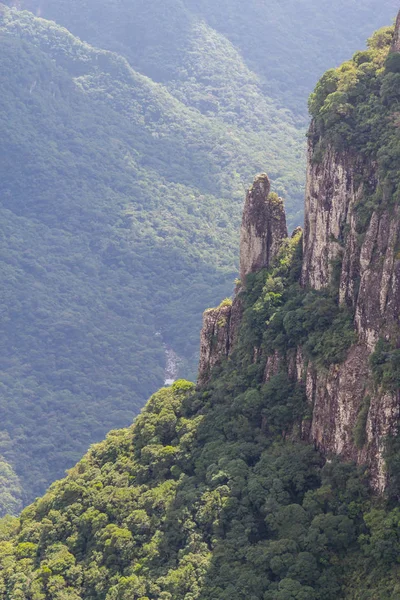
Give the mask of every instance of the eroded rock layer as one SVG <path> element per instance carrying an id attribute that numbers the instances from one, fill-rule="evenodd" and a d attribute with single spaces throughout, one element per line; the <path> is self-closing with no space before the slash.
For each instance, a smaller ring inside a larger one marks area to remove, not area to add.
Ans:
<path id="1" fill-rule="evenodd" d="M 364 182 L 367 177 L 370 185 L 376 187 L 378 183 L 373 164 L 363 165 L 357 157 L 345 152 L 339 154 L 328 148 L 321 163 L 314 163 L 314 147 L 310 143 L 306 200 L 304 252 L 301 284 L 317 289 L 335 285 L 334 277 L 338 278 L 339 301 L 352 307 L 354 311 L 354 324 L 358 339 L 343 363 L 331 367 L 328 372 L 318 372 L 311 364 L 300 373 L 307 382 L 307 396 L 312 408 L 312 421 L 309 434 L 312 441 L 327 454 L 339 454 L 346 458 L 369 464 L 374 486 L 380 491 L 384 490 L 386 479 L 383 456 L 385 439 L 388 434 L 395 433 L 399 416 L 400 392 L 379 389 L 373 381 L 370 360 L 379 339 L 390 341 L 396 348 L 400 342 L 399 318 L 400 310 L 400 262 L 397 248 L 400 237 L 400 208 L 389 206 L 372 212 L 366 230 L 362 232 L 358 229 L 356 207 L 365 198 Z M 354 440 L 354 432 L 360 412 L 366 401 L 370 403 L 366 423 L 366 441 L 362 448 L 357 447 Z"/>
<path id="2" fill-rule="evenodd" d="M 275 194 L 270 194 L 270 183 L 267 174 L 261 174 L 255 180 L 247 194 L 243 214 L 240 236 L 240 279 L 243 285 L 248 274 L 269 266 L 279 250 L 282 240 L 287 237 L 286 217 L 282 199 Z"/>
<path id="3" fill-rule="evenodd" d="M 258 175 L 246 196 L 241 227 L 240 242 L 240 275 L 241 281 L 237 291 L 244 287 L 247 275 L 269 267 L 279 251 L 283 240 L 287 237 L 287 231 L 286 218 L 283 200 L 276 195 L 270 193 L 270 183 L 267 174 Z M 229 355 L 234 345 L 235 339 L 240 323 L 242 312 L 241 298 L 236 294 L 232 304 L 208 310 L 204 313 L 201 337 L 198 384 L 202 385 L 208 381 L 213 367 Z"/>
<path id="4" fill-rule="evenodd" d="M 207 382 L 214 366 L 224 357 L 228 356 L 230 349 L 230 325 L 232 310 L 232 304 L 226 304 L 214 309 L 206 310 L 203 316 L 203 325 L 201 333 L 200 354 L 198 384 L 202 385 Z"/>

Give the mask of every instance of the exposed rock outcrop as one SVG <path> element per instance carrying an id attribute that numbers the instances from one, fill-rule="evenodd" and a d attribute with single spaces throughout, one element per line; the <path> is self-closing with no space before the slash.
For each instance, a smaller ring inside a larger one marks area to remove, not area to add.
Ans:
<path id="1" fill-rule="evenodd" d="M 232 305 L 223 303 L 219 308 L 206 310 L 203 316 L 203 325 L 201 333 L 198 385 L 204 385 L 208 380 L 214 366 L 221 361 L 223 357 L 227 357 L 230 351 L 230 325 L 232 313 Z"/>
<path id="2" fill-rule="evenodd" d="M 391 52 L 400 52 L 400 10 L 397 17 L 395 28 L 395 31 L 393 41 L 391 48 Z"/>
<path id="3" fill-rule="evenodd" d="M 349 220 L 352 208 L 362 193 L 362 189 L 357 188 L 353 179 L 363 166 L 356 163 L 356 159 L 347 153 L 340 154 L 331 149 L 327 150 L 321 162 L 314 162 L 314 148 L 311 140 L 308 149 L 307 176 L 305 204 L 305 219 L 303 241 L 303 251 L 302 284 L 316 289 L 320 289 L 327 286 L 330 282 L 335 261 L 340 258 L 345 227 Z"/>
<path id="4" fill-rule="evenodd" d="M 270 183 L 267 174 L 258 175 L 246 196 L 241 227 L 240 244 L 240 270 L 241 286 L 245 286 L 245 281 L 248 274 L 268 267 L 276 256 L 283 241 L 287 236 L 286 218 L 283 201 L 275 194 L 270 194 Z M 232 305 L 222 305 L 215 309 L 209 309 L 204 313 L 201 337 L 198 385 L 203 385 L 208 381 L 213 367 L 224 358 L 229 355 L 234 345 L 242 314 L 242 305 L 239 286 L 236 292 Z"/>
<path id="5" fill-rule="evenodd" d="M 282 240 L 287 237 L 286 219 L 283 200 L 276 195 L 270 193 L 270 183 L 267 174 L 261 174 L 255 180 L 246 197 L 243 214 L 240 236 L 240 279 L 243 285 L 248 274 L 269 266 L 280 248 Z"/>
<path id="6" fill-rule="evenodd" d="M 355 206 L 366 194 L 361 180 L 367 180 L 373 188 L 378 184 L 374 164 L 361 164 L 358 158 L 345 152 L 341 154 L 328 149 L 320 165 L 313 160 L 314 150 L 312 142 L 309 146 L 302 281 L 303 285 L 320 289 L 332 283 L 333 269 L 339 270 L 339 301 L 354 307 L 354 323 L 359 341 L 351 348 L 345 361 L 322 374 L 310 365 L 301 376 L 310 382 L 307 388 L 308 399 L 313 408 L 310 435 L 312 441 L 327 454 L 334 453 L 361 463 L 368 462 L 373 484 L 380 492 L 384 489 L 386 480 L 383 457 L 384 440 L 387 435 L 394 432 L 399 418 L 400 394 L 376 389 L 370 369 L 370 359 L 379 338 L 384 338 L 398 345 L 400 341 L 400 264 L 397 247 L 400 236 L 400 212 L 398 207 L 372 212 L 365 234 L 358 231 Z M 354 441 L 354 431 L 360 410 L 367 396 L 371 399 L 366 425 L 366 442 L 363 448 L 357 448 Z"/>

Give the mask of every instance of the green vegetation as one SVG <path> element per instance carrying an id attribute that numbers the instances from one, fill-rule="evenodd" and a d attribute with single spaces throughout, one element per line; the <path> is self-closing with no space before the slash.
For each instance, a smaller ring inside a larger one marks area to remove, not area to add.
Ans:
<path id="1" fill-rule="evenodd" d="M 302 245 L 301 233 L 299 230 L 283 247 L 277 259 L 277 263 L 270 272 L 261 272 L 247 276 L 248 298 L 244 318 L 245 326 L 241 332 L 242 340 L 247 352 L 253 346 L 260 345 L 267 356 L 277 350 L 282 357 L 291 351 L 301 346 L 305 358 L 313 361 L 316 366 L 325 367 L 343 360 L 349 347 L 356 339 L 353 324 L 352 315 L 347 308 L 339 307 L 337 300 L 330 291 L 307 290 L 299 286 Z"/>
<path id="2" fill-rule="evenodd" d="M 0 457 L 17 478 L 13 503 L 0 501 L 0 510 L 17 511 L 22 497 L 25 504 L 39 494 L 111 428 L 125 426 L 164 379 L 165 345 L 181 356 L 180 375 L 195 378 L 202 309 L 230 294 L 237 261 L 237 234 L 244 190 L 257 171 L 268 170 L 277 193 L 285 198 L 291 227 L 300 223 L 304 178 L 302 125 L 306 96 L 317 74 L 340 52 L 347 52 L 363 38 L 374 19 L 386 19 L 395 8 L 391 0 L 382 0 L 377 18 L 374 0 L 368 0 L 357 19 L 349 18 L 358 10 L 357 1 L 319 4 L 313 0 L 279 3 L 242 2 L 176 1 L 143 1 L 9 0 L 0 4 L 1 93 L 0 104 L 0 262 L 2 273 L 0 336 Z M 16 5 L 58 22 L 53 23 L 4 5 Z"/>
<path id="3" fill-rule="evenodd" d="M 131 429 L 111 432 L 103 443 L 93 446 L 63 481 L 55 482 L 45 496 L 23 511 L 20 518 L 0 521 L 0 588 L 3 599 L 68 600 L 281 600 L 394 599 L 399 591 L 400 512 L 370 497 L 364 471 L 335 460 L 325 463 L 319 453 L 299 440 L 298 433 L 308 413 L 302 386 L 291 383 L 283 371 L 264 384 L 265 355 L 258 353 L 254 363 L 254 345 L 248 353 L 252 313 L 265 301 L 265 286 L 272 277 L 290 282 L 298 267 L 299 240 L 290 240 L 274 268 L 254 280 L 242 296 L 246 313 L 235 354 L 217 370 L 207 387 L 197 392 L 193 385 L 182 380 L 152 396 Z"/>
<path id="4" fill-rule="evenodd" d="M 220 303 L 219 308 L 227 307 L 228 306 L 232 306 L 232 299 L 230 298 L 226 298 Z"/>
<path id="5" fill-rule="evenodd" d="M 399 428 L 386 438 L 385 459 L 388 478 L 388 493 L 393 509 L 398 505 L 400 497 L 400 443 Z"/>
<path id="6" fill-rule="evenodd" d="M 399 56 L 388 54 L 393 35 L 393 27 L 386 27 L 376 32 L 368 42 L 368 50 L 356 53 L 351 61 L 345 63 L 337 69 L 331 69 L 322 77 L 310 99 L 310 112 L 314 119 L 315 126 L 312 135 L 317 146 L 316 155 L 320 157 L 330 144 L 337 149 L 356 153 L 365 165 L 359 165 L 359 176 L 364 178 L 366 197 L 358 208 L 359 231 L 364 230 L 373 209 L 379 207 L 380 202 L 396 204 L 400 199 L 400 178 L 398 166 L 400 159 L 400 131 L 398 121 L 400 94 Z M 372 163 L 378 165 L 378 186 L 368 181 L 368 166 Z M 367 188 L 372 185 L 373 192 Z"/>
<path id="7" fill-rule="evenodd" d="M 59 23 L 84 40 L 96 46 L 114 51 L 126 57 L 133 67 L 154 80 L 163 82 L 178 98 L 206 113 L 232 120 L 241 119 L 246 127 L 257 126 L 257 121 L 263 118 L 258 100 L 260 89 L 263 97 L 271 98 L 284 110 L 291 109 L 305 120 L 307 116 L 306 101 L 319 76 L 334 64 L 339 64 L 363 45 L 370 32 L 390 22 L 398 10 L 398 2 L 394 0 L 365 0 L 361 5 L 359 0 L 285 0 L 281 2 L 274 0 L 217 0 L 109 0 L 18 0 L 18 5 Z M 253 73 L 251 77 L 246 76 L 245 87 L 234 85 L 229 94 L 225 93 L 227 76 L 231 82 L 244 73 L 243 60 Z M 233 54 L 240 54 L 241 61 L 229 61 Z M 15 4 L 17 0 L 8 0 L 4 3 Z"/>
<path id="8" fill-rule="evenodd" d="M 363 448 L 367 440 L 366 426 L 367 424 L 368 414 L 370 406 L 370 398 L 371 397 L 367 396 L 362 403 L 358 413 L 356 422 L 353 431 L 353 435 L 355 446 L 359 449 Z"/>
<path id="9" fill-rule="evenodd" d="M 293 215 L 300 202 L 302 183 L 302 136 L 287 113 L 276 108 L 254 87 L 255 117 L 250 125 L 251 106 L 243 95 L 243 120 L 235 111 L 227 121 L 203 113 L 136 71 L 120 56 L 87 45 L 56 24 L 0 5 L 1 88 L 0 109 L 0 261 L 2 273 L 0 335 L 0 456 L 19 477 L 25 504 L 44 492 L 47 486 L 74 464 L 94 441 L 100 441 L 111 428 L 127 426 L 143 405 L 146 398 L 164 383 L 165 344 L 183 358 L 179 370 L 188 377 L 195 378 L 202 311 L 231 293 L 237 260 L 237 236 L 245 185 L 268 164 L 278 193 L 288 197 Z M 209 69 L 218 69 L 219 52 L 223 53 L 227 75 L 218 84 L 227 104 L 253 77 L 232 48 L 225 56 L 226 43 L 207 64 Z"/>
<path id="10" fill-rule="evenodd" d="M 377 344 L 374 352 L 371 356 L 370 362 L 376 384 L 390 390 L 397 390 L 400 386 L 400 350 L 386 340 L 380 339 Z"/>
<path id="11" fill-rule="evenodd" d="M 0 460 L 0 514 L 18 514 L 22 508 L 22 496 L 23 494 L 19 479 L 9 464 L 2 460 Z"/>

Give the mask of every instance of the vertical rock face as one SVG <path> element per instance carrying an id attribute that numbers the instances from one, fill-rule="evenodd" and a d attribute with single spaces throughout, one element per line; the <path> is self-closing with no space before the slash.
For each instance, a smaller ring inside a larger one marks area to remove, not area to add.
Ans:
<path id="1" fill-rule="evenodd" d="M 379 385 L 374 379 L 371 367 L 371 358 L 379 339 L 389 343 L 388 348 L 400 348 L 400 206 L 386 195 L 392 193 L 378 181 L 378 167 L 373 161 L 348 150 L 338 151 L 323 144 L 324 151 L 321 159 L 316 130 L 312 124 L 309 143 L 301 283 L 304 287 L 319 290 L 329 287 L 337 292 L 338 302 L 352 309 L 357 340 L 350 348 L 344 361 L 324 369 L 306 360 L 302 348 L 292 349 L 284 356 L 277 352 L 266 357 L 264 380 L 268 381 L 284 368 L 290 378 L 303 384 L 311 410 L 311 419 L 303 424 L 302 437 L 313 443 L 327 455 L 335 454 L 368 466 L 372 484 L 381 493 L 387 484 L 384 456 L 385 442 L 388 435 L 396 434 L 400 416 L 400 389 Z M 241 231 L 240 278 L 244 289 L 248 274 L 270 265 L 287 233 L 282 201 L 271 193 L 267 175 L 259 175 L 247 194 Z M 204 321 L 199 382 L 206 382 L 212 368 L 222 356 L 229 356 L 241 316 L 239 294 L 231 307 L 207 312 Z M 395 29 L 391 52 L 400 52 L 400 12 Z M 367 214 L 373 196 L 380 198 L 380 202 Z M 254 356 L 257 361 L 261 353 L 257 348 Z M 391 360 L 389 350 L 382 360 Z M 362 221 L 357 211 L 361 207 Z"/>
<path id="2" fill-rule="evenodd" d="M 255 180 L 246 197 L 243 214 L 240 239 L 240 276 L 242 285 L 245 285 L 245 281 L 248 274 L 268 267 L 276 256 L 283 241 L 287 236 L 286 216 L 282 199 L 275 194 L 270 194 L 270 183 L 267 174 L 260 174 Z M 203 385 L 208 381 L 213 367 L 231 352 L 240 323 L 242 312 L 240 296 L 236 296 L 231 306 L 222 304 L 219 308 L 209 310 L 204 313 L 201 337 L 198 385 Z"/>
<path id="3" fill-rule="evenodd" d="M 391 52 L 400 52 L 400 10 L 397 17 L 395 28 L 395 31 L 392 45 L 391 50 Z"/>
<path id="4" fill-rule="evenodd" d="M 291 378 L 305 384 L 306 395 L 312 410 L 312 418 L 303 427 L 303 437 L 317 446 L 326 455 L 337 454 L 346 459 L 368 464 L 372 482 L 377 491 L 383 491 L 386 484 L 384 453 L 385 437 L 395 432 L 400 414 L 400 390 L 389 391 L 377 388 L 372 376 L 370 359 L 378 341 L 381 337 L 400 348 L 400 207 L 383 203 L 379 210 L 373 211 L 363 232 L 357 230 L 356 205 L 366 197 L 363 180 L 373 189 L 379 184 L 376 174 L 376 165 L 363 162 L 354 154 L 327 149 L 321 162 L 314 160 L 315 150 L 311 141 L 309 147 L 301 285 L 319 290 L 332 285 L 339 286 L 339 302 L 353 308 L 357 340 L 342 363 L 323 370 L 304 360 L 302 347 L 286 357 L 276 353 L 266 358 L 265 382 L 286 367 Z M 244 286 L 248 274 L 270 265 L 287 233 L 282 200 L 271 194 L 267 175 L 261 175 L 255 181 L 246 198 L 241 233 L 240 275 Z M 205 312 L 201 341 L 199 384 L 203 385 L 208 381 L 213 367 L 231 352 L 242 314 L 239 294 L 232 304 Z M 364 421 L 364 444 L 356 443 L 355 432 L 362 411 Z"/>
<path id="5" fill-rule="evenodd" d="M 400 207 L 382 208 L 372 213 L 365 231 L 361 234 L 357 231 L 355 207 L 365 194 L 361 181 L 367 177 L 370 185 L 378 185 L 374 165 L 361 164 L 355 155 L 328 150 L 322 162 L 317 165 L 313 159 L 314 148 L 310 143 L 306 205 L 302 284 L 319 290 L 331 284 L 334 267 L 336 271 L 335 281 L 339 288 L 339 301 L 348 305 L 354 310 L 354 326 L 358 336 L 357 342 L 351 347 L 344 362 L 323 371 L 304 359 L 302 349 L 298 348 L 293 355 L 281 356 L 276 353 L 267 358 L 265 377 L 266 382 L 286 365 L 290 377 L 305 384 L 306 395 L 312 410 L 312 420 L 304 424 L 303 436 L 327 455 L 336 453 L 346 459 L 368 464 L 373 485 L 379 491 L 383 491 L 386 484 L 384 460 L 384 446 L 387 435 L 395 432 L 400 414 L 400 392 L 377 389 L 372 377 L 370 359 L 378 340 L 384 338 L 400 348 Z M 242 276 L 267 266 L 279 249 L 286 227 L 278 212 L 277 217 L 266 200 L 268 186 L 265 179 L 253 196 L 251 191 L 247 197 L 243 222 L 241 251 L 245 253 L 241 258 Z M 232 306 L 223 306 L 205 313 L 201 342 L 199 385 L 206 383 L 214 366 L 231 352 L 241 315 L 240 296 L 236 296 Z M 357 446 L 354 434 L 361 410 L 367 403 L 369 408 L 365 418 L 365 442 L 362 447 Z M 356 181 L 354 173 L 366 175 Z M 259 215 L 266 217 L 263 226 Z M 261 204 L 261 188 L 265 200 Z M 260 201 L 261 210 L 254 209 Z M 276 229 L 270 226 L 277 223 Z"/>
<path id="6" fill-rule="evenodd" d="M 303 251 L 302 284 L 317 289 L 321 289 L 329 284 L 334 263 L 340 256 L 345 227 L 351 214 L 351 210 L 362 191 L 354 185 L 354 176 L 359 172 L 361 165 L 355 165 L 355 159 L 348 154 L 340 154 L 330 149 L 325 154 L 321 163 L 315 163 L 313 159 L 314 151 L 312 142 L 310 141 L 308 151 L 307 182 L 306 187 L 304 237 L 303 238 Z"/>
<path id="7" fill-rule="evenodd" d="M 330 368 L 328 372 L 319 372 L 309 364 L 301 376 L 307 380 L 307 397 L 313 408 L 309 437 L 325 454 L 333 453 L 369 465 L 373 484 L 377 490 L 382 491 L 386 483 L 383 455 L 385 437 L 395 431 L 399 415 L 400 400 L 399 393 L 376 389 L 370 367 L 370 358 L 379 339 L 383 338 L 398 346 L 400 342 L 400 263 L 398 249 L 400 237 L 400 207 L 384 209 L 372 213 L 365 232 L 357 232 L 355 206 L 366 195 L 362 183 L 357 183 L 354 176 L 364 174 L 356 180 L 367 180 L 372 187 L 378 186 L 374 165 L 361 164 L 357 157 L 328 150 L 320 164 L 313 161 L 314 147 L 310 144 L 309 151 L 302 275 L 302 284 L 317 289 L 325 288 L 331 283 L 334 269 L 339 280 L 339 301 L 354 308 L 354 323 L 359 341 L 351 348 L 345 361 Z M 365 428 L 366 442 L 362 448 L 357 448 L 354 439 L 354 432 L 360 410 L 368 399 L 370 405 Z"/>
<path id="8" fill-rule="evenodd" d="M 205 311 L 203 318 L 203 325 L 201 333 L 198 385 L 204 385 L 208 380 L 214 366 L 223 358 L 228 356 L 230 349 L 230 326 L 232 311 L 232 304 L 223 305 L 223 303 L 220 307 Z"/>
<path id="9" fill-rule="evenodd" d="M 269 266 L 279 250 L 282 240 L 287 237 L 286 218 L 282 199 L 275 194 L 270 194 L 270 183 L 267 174 L 261 174 L 255 180 L 253 185 L 247 193 L 243 215 L 240 236 L 240 278 L 243 285 L 248 274 Z"/>

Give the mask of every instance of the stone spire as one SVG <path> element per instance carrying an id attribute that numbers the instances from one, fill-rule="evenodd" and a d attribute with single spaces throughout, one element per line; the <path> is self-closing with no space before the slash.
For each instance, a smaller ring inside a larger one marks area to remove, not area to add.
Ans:
<path id="1" fill-rule="evenodd" d="M 400 11 L 399 11 L 396 22 L 394 35 L 392 44 L 391 48 L 391 52 L 400 52 Z"/>
<path id="2" fill-rule="evenodd" d="M 283 239 L 287 237 L 287 230 L 285 213 L 282 199 L 275 194 L 270 194 L 270 182 L 267 174 L 260 174 L 255 180 L 247 194 L 244 209 L 240 237 L 240 278 L 243 285 L 248 274 L 269 266 L 277 254 Z"/>
<path id="3" fill-rule="evenodd" d="M 267 174 L 257 176 L 246 197 L 243 215 L 240 238 L 240 278 L 243 286 L 248 274 L 269 266 L 277 254 L 281 246 L 283 239 L 287 238 L 286 218 L 282 199 L 275 194 L 270 194 L 270 183 Z M 213 368 L 223 360 L 229 357 L 234 347 L 242 316 L 243 310 L 242 301 L 238 293 L 232 303 L 225 301 L 217 308 L 208 310 L 204 313 L 201 337 L 198 383 L 200 387 L 208 383 Z"/>

